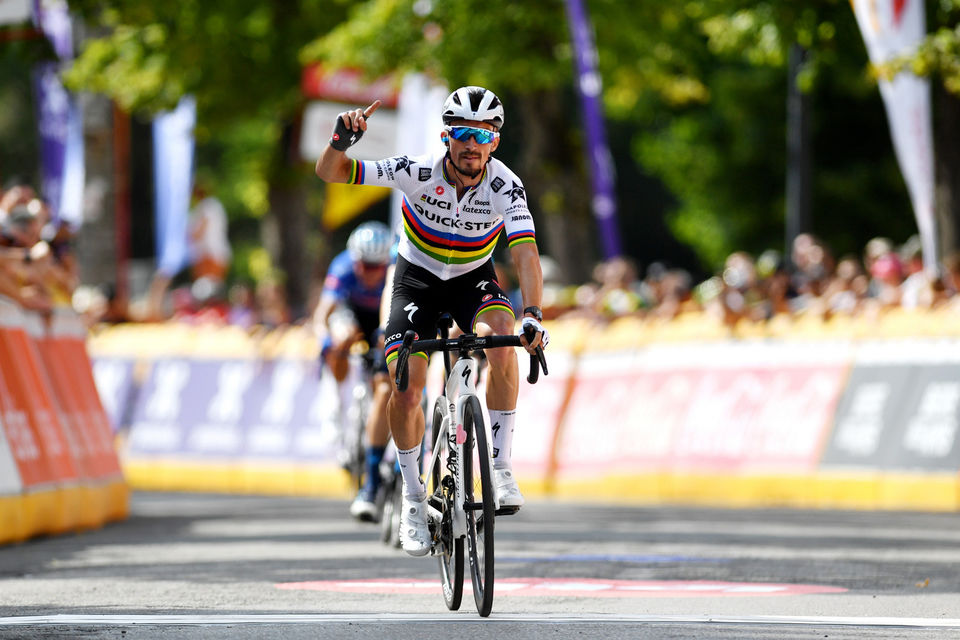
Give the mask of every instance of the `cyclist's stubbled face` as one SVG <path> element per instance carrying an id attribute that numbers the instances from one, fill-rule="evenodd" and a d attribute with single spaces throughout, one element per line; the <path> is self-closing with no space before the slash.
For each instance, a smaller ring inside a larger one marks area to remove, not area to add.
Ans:
<path id="1" fill-rule="evenodd" d="M 464 141 L 457 140 L 448 136 L 450 157 L 458 172 L 470 178 L 475 178 L 481 173 L 488 160 L 491 153 L 499 146 L 500 137 L 494 139 L 491 143 L 483 144 L 478 143 L 472 135 Z M 466 120 L 452 121 L 451 126 L 470 126 L 495 131 L 495 127 L 485 122 Z"/>

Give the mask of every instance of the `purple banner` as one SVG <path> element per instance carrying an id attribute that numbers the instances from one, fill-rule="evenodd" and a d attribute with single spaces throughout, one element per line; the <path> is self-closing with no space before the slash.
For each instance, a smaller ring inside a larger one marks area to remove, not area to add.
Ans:
<path id="1" fill-rule="evenodd" d="M 585 147 L 588 153 L 592 180 L 592 209 L 597 222 L 604 258 L 610 258 L 621 254 L 620 236 L 617 223 L 617 212 L 614 185 L 615 170 L 607 144 L 601 101 L 602 87 L 601 77 L 597 68 L 597 53 L 592 34 L 592 27 L 581 0 L 566 0 L 568 20 L 575 52 L 576 64 L 576 87 L 581 101 L 586 138 Z"/>
<path id="2" fill-rule="evenodd" d="M 64 216 L 75 224 L 79 224 L 84 175 L 83 154 L 82 117 L 77 105 L 59 80 L 60 62 L 46 62 L 36 66 L 33 74 L 42 166 L 41 193 L 50 207 L 54 222 Z M 73 58 L 72 28 L 67 3 L 63 0 L 35 0 L 34 7 L 35 23 L 50 41 L 60 61 L 67 61 Z"/>
<path id="3" fill-rule="evenodd" d="M 261 360 L 196 360 L 176 358 L 156 361 L 136 400 L 126 453 L 128 457 L 165 457 L 199 459 L 293 460 L 311 462 L 335 459 L 337 429 L 332 420 L 336 397 L 320 394 L 315 362 L 295 359 Z"/>
<path id="4" fill-rule="evenodd" d="M 52 218 L 59 219 L 59 206 L 62 195 L 63 178 L 71 108 L 69 95 L 61 83 L 58 74 L 58 63 L 47 62 L 36 66 L 34 70 L 34 84 L 41 160 L 42 164 L 41 195 L 50 206 Z"/>

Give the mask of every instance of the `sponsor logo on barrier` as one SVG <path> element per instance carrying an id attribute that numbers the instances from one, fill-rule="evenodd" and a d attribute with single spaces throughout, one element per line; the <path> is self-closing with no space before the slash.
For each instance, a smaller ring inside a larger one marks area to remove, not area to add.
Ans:
<path id="1" fill-rule="evenodd" d="M 871 365 L 857 366 L 850 375 L 847 387 L 838 409 L 832 438 L 823 456 L 823 466 L 856 466 L 879 469 L 925 470 L 957 470 L 960 451 L 957 441 L 958 415 L 960 408 L 960 384 L 957 380 L 957 367 L 950 365 Z"/>
<path id="2" fill-rule="evenodd" d="M 568 468 L 591 468 L 598 471 L 610 465 L 678 470 L 721 471 L 776 469 L 800 472 L 815 468 L 827 425 L 843 384 L 842 367 L 791 366 L 726 370 L 650 371 L 623 355 L 615 365 L 600 367 L 588 374 L 581 373 L 569 407 L 559 463 Z M 593 425 L 600 423 L 610 426 L 607 436 L 597 439 Z"/>
<path id="3" fill-rule="evenodd" d="M 180 413 L 181 394 L 190 377 L 189 367 L 186 362 L 176 360 L 156 363 L 153 375 L 154 387 L 146 405 L 145 414 L 147 419 L 156 421 L 175 420 Z"/>
<path id="4" fill-rule="evenodd" d="M 207 418 L 215 422 L 226 423 L 236 422 L 241 416 L 243 408 L 243 397 L 254 378 L 255 370 L 252 362 L 229 362 L 223 364 L 220 368 L 217 379 L 217 391 L 207 410 Z"/>
<path id="5" fill-rule="evenodd" d="M 960 382 L 932 381 L 923 388 L 918 407 L 909 420 L 903 438 L 903 446 L 905 450 L 924 458 L 946 458 L 953 451 L 958 426 L 957 411 L 960 400 Z"/>
<path id="6" fill-rule="evenodd" d="M 879 381 L 862 384 L 854 388 L 848 412 L 837 423 L 835 437 L 835 445 L 837 449 L 855 457 L 868 457 L 876 453 L 879 447 L 881 434 L 883 429 L 883 415 L 892 391 L 889 383 Z"/>
<path id="7" fill-rule="evenodd" d="M 304 379 L 304 363 L 290 360 L 284 360 L 276 363 L 271 380 L 270 394 L 264 403 L 259 416 L 264 422 L 278 424 L 287 424 L 292 420 L 295 403 L 295 397 Z"/>

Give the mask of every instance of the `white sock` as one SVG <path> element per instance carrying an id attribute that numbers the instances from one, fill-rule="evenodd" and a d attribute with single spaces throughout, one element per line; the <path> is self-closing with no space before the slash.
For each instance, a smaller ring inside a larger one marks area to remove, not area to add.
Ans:
<path id="1" fill-rule="evenodd" d="M 422 501 L 426 496 L 426 489 L 420 477 L 420 465 L 421 451 L 420 447 L 407 450 L 397 450 L 397 458 L 400 465 L 403 479 L 404 489 L 404 495 L 408 498 Z"/>
<path id="2" fill-rule="evenodd" d="M 492 438 L 492 456 L 495 469 L 510 469 L 512 465 L 512 445 L 516 410 L 506 411 L 489 410 Z"/>

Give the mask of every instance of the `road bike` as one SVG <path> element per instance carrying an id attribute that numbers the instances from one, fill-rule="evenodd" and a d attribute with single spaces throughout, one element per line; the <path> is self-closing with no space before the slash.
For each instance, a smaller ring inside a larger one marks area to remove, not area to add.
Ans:
<path id="1" fill-rule="evenodd" d="M 444 355 L 446 378 L 442 393 L 434 405 L 430 441 L 434 445 L 426 469 L 428 523 L 432 540 L 431 555 L 438 556 L 444 600 L 449 610 L 459 610 L 463 590 L 465 541 L 475 602 L 480 616 L 485 617 L 491 613 L 494 590 L 494 516 L 515 513 L 518 508 L 500 505 L 496 495 L 490 446 L 491 437 L 475 387 L 476 362 L 471 354 L 485 349 L 522 346 L 518 335 L 478 336 L 474 334 L 465 334 L 452 338 L 417 340 L 414 331 L 407 331 L 398 353 L 395 384 L 400 391 L 406 390 L 408 383 L 408 359 L 411 353 L 442 351 Z M 536 355 L 531 355 L 528 382 L 536 383 L 541 369 L 548 373 L 542 349 L 538 347 Z M 457 354 L 456 363 L 450 364 L 449 353 Z M 537 334 L 533 331 L 525 334 L 529 342 Z"/>

